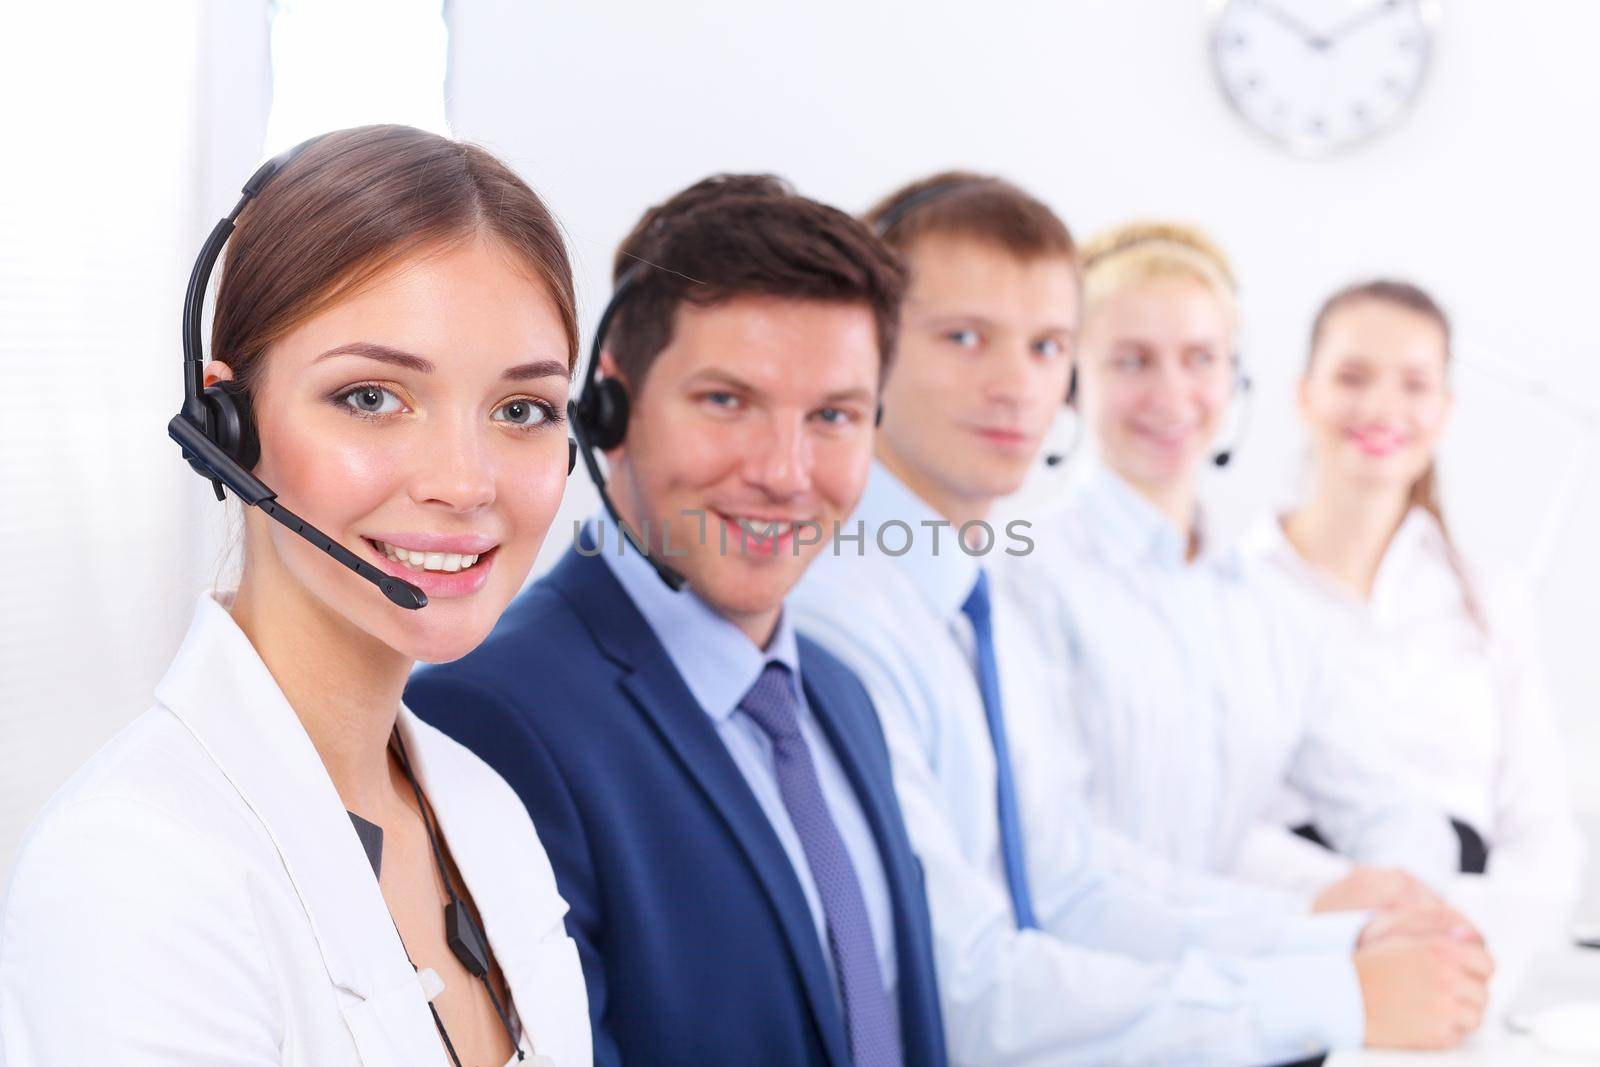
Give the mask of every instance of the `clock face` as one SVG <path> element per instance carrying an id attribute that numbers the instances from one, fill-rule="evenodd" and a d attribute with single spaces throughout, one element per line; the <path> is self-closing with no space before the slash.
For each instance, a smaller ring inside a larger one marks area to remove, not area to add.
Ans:
<path id="1" fill-rule="evenodd" d="M 1419 91 L 1429 63 L 1437 12 L 1432 0 L 1215 0 L 1211 44 L 1212 59 L 1222 90 L 1235 110 L 1250 124 L 1298 154 L 1319 155 L 1362 141 L 1396 123 Z"/>

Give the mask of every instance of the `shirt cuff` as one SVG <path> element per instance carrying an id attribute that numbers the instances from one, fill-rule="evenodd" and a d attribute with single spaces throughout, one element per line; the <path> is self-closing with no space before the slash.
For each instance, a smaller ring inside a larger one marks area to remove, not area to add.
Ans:
<path id="1" fill-rule="evenodd" d="M 1260 1045 L 1274 1063 L 1310 1058 L 1320 1053 L 1358 1048 L 1363 1044 L 1365 1026 L 1364 1003 L 1354 962 L 1348 954 L 1319 953 L 1286 955 L 1232 962 L 1232 966 L 1248 991 L 1248 1001 L 1254 1009 Z"/>
<path id="2" fill-rule="evenodd" d="M 1285 953 L 1352 953 L 1356 950 L 1362 932 L 1375 916 L 1371 911 L 1347 911 L 1324 914 L 1299 916 L 1283 923 L 1275 950 Z"/>

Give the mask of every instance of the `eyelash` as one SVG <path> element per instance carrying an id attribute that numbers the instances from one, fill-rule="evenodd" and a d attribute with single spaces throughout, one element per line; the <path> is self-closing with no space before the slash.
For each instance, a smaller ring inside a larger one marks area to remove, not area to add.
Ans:
<path id="1" fill-rule="evenodd" d="M 368 381 L 355 383 L 337 391 L 328 398 L 332 404 L 353 417 L 370 421 L 381 421 L 400 413 L 376 413 L 361 411 L 348 402 L 350 397 L 364 390 L 371 389 L 388 394 L 404 404 L 397 391 L 377 382 Z M 536 397 L 525 395 L 516 395 L 503 400 L 492 410 L 497 412 L 508 405 L 517 402 L 528 403 L 541 410 L 544 417 L 542 421 L 528 425 L 520 425 L 502 420 L 498 420 L 517 432 L 529 433 L 563 425 L 566 416 L 555 405 Z"/>
<path id="2" fill-rule="evenodd" d="M 376 413 L 363 411 L 348 402 L 351 397 L 365 390 L 372 390 L 387 394 L 405 404 L 397 391 L 377 382 L 365 381 L 352 384 L 330 395 L 329 401 L 348 414 L 364 420 L 382 420 L 395 413 Z"/>
<path id="3" fill-rule="evenodd" d="M 527 403 L 543 412 L 543 419 L 538 423 L 522 425 L 499 419 L 512 429 L 521 432 L 531 433 L 559 427 L 565 420 L 564 413 L 545 400 L 525 395 L 520 395 L 507 398 L 495 407 L 494 411 L 499 411 L 511 404 L 520 402 Z"/>

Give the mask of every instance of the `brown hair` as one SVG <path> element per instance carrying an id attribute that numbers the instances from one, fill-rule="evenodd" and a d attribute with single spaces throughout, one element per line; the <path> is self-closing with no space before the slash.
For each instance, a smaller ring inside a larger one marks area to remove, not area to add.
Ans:
<path id="1" fill-rule="evenodd" d="M 614 264 L 615 281 L 632 271 L 629 296 L 620 304 L 605 346 L 634 390 L 638 390 L 655 358 L 671 342 L 675 315 L 681 303 L 707 308 L 739 296 L 754 295 L 866 305 L 873 312 L 882 366 L 886 367 L 894 350 L 906 276 L 897 259 L 861 222 L 838 210 L 796 194 L 788 184 L 776 176 L 724 174 L 706 178 L 647 211 L 618 249 Z"/>
<path id="2" fill-rule="evenodd" d="M 1412 312 L 1429 320 L 1439 328 L 1444 342 L 1444 358 L 1447 366 L 1451 359 L 1451 327 L 1447 314 L 1429 293 L 1413 283 L 1391 279 L 1376 279 L 1346 286 L 1328 297 L 1320 307 L 1312 323 L 1306 369 L 1309 374 L 1328 323 L 1338 311 L 1363 303 L 1382 303 Z M 1481 629 L 1486 629 L 1486 619 L 1463 560 L 1449 531 L 1439 493 L 1436 461 L 1431 461 L 1426 469 L 1411 486 L 1408 496 L 1408 505 L 1422 508 L 1433 517 L 1443 534 L 1448 559 L 1460 582 L 1467 611 Z"/>
<path id="3" fill-rule="evenodd" d="M 511 247 L 548 291 L 567 335 L 569 371 L 576 363 L 578 332 L 570 264 L 559 227 L 539 197 L 507 166 L 485 150 L 407 126 L 374 125 L 331 132 L 315 140 L 293 157 L 243 212 L 227 247 L 212 329 L 212 357 L 227 362 L 246 388 L 258 377 L 265 349 L 305 320 L 410 253 L 480 234 L 492 234 Z"/>
<path id="4" fill-rule="evenodd" d="M 865 221 L 881 234 L 886 244 L 902 252 L 919 238 L 932 235 L 964 236 L 997 244 L 1021 260 L 1058 256 L 1077 263 L 1077 247 L 1068 228 L 1049 206 L 1012 183 L 998 177 L 963 171 L 945 171 L 907 184 L 880 200 L 864 216 Z"/>

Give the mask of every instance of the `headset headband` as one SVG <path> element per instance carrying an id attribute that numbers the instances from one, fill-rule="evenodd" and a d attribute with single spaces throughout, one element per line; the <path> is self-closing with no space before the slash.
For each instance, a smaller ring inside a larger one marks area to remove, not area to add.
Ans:
<path id="1" fill-rule="evenodd" d="M 192 269 L 186 292 L 183 313 L 183 345 L 186 401 L 195 401 L 202 391 L 204 358 L 202 327 L 204 298 L 216 261 L 235 227 L 236 220 L 248 204 L 259 195 L 274 176 L 310 145 L 321 139 L 320 135 L 301 143 L 263 163 L 242 186 L 242 195 L 230 213 L 217 222 L 206 239 Z"/>
<path id="2" fill-rule="evenodd" d="M 1082 262 L 1085 270 L 1098 263 L 1146 245 L 1166 245 L 1176 252 L 1191 258 L 1198 258 L 1213 268 L 1232 292 L 1237 293 L 1238 284 L 1231 267 L 1214 252 L 1179 236 L 1163 232 L 1135 232 L 1113 242 L 1107 247 L 1083 256 Z"/>
<path id="3" fill-rule="evenodd" d="M 956 194 L 994 183 L 994 179 L 982 176 L 964 176 L 937 182 L 890 205 L 873 224 L 874 231 L 881 239 L 909 216 L 932 202 L 943 200 Z"/>

